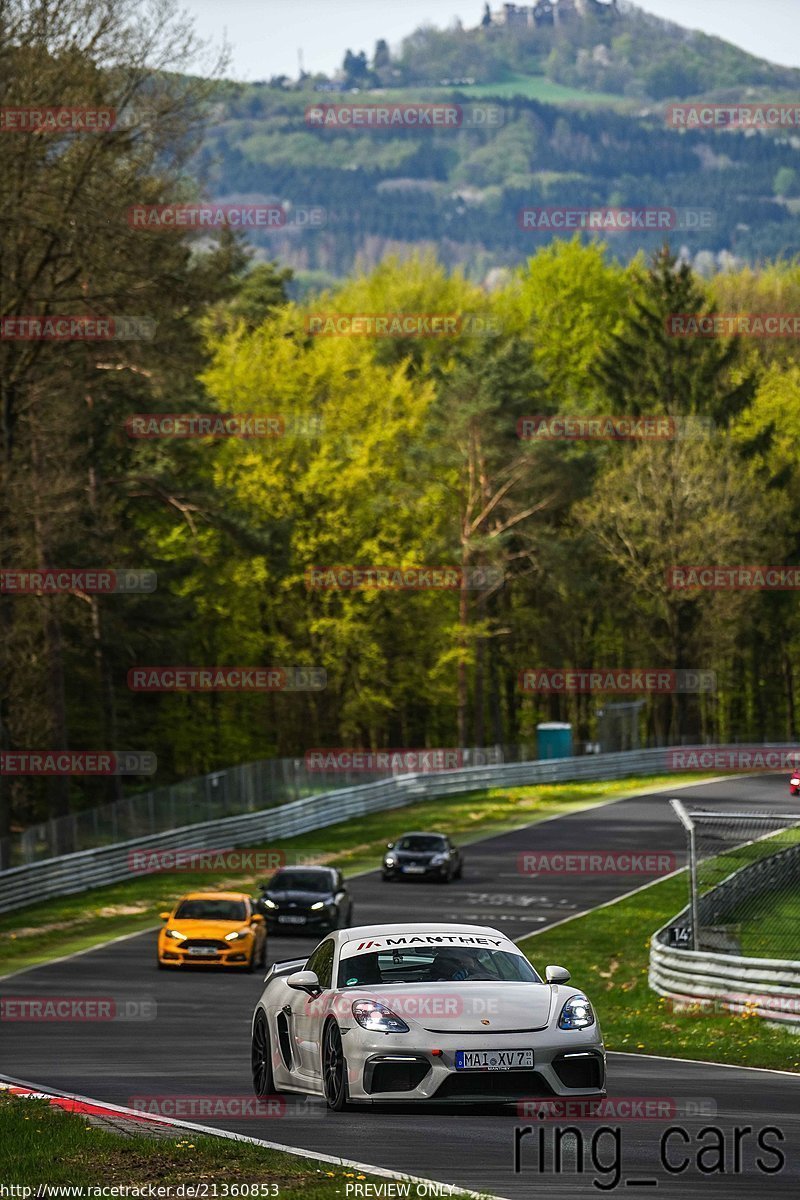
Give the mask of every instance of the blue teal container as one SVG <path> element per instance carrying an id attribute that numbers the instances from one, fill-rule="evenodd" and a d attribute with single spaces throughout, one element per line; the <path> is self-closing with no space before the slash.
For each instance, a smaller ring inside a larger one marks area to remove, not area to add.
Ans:
<path id="1" fill-rule="evenodd" d="M 537 753 L 539 759 L 555 759 L 571 757 L 573 753 L 572 728 L 570 723 L 552 722 L 537 724 Z"/>

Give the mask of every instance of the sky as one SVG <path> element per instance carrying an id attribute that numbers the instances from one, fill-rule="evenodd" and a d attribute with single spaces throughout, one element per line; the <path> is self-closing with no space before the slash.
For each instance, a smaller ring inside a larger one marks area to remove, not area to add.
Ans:
<path id="1" fill-rule="evenodd" d="M 305 71 L 330 73 L 340 66 L 346 49 L 372 51 L 377 38 L 385 38 L 392 47 L 424 22 L 445 28 L 458 16 L 466 28 L 477 25 L 484 9 L 484 0 L 402 0 L 401 4 L 384 0 L 178 0 L 201 38 L 217 47 L 226 41 L 231 49 L 228 77 L 243 81 L 262 80 L 280 74 L 296 77 L 300 50 Z M 722 37 L 758 56 L 786 66 L 800 67 L 800 0 L 639 0 L 638 7 L 684 26 Z M 500 0 L 489 0 L 493 10 L 500 7 Z"/>

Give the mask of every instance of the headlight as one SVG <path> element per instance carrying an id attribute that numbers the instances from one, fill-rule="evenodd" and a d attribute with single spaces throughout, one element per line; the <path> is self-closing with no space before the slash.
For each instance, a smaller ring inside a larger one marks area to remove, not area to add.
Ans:
<path id="1" fill-rule="evenodd" d="M 262 897 L 262 900 L 265 906 L 270 909 L 277 909 L 278 905 L 274 901 L 267 897 Z"/>
<path id="2" fill-rule="evenodd" d="M 384 865 L 388 867 L 393 867 L 396 860 L 391 856 L 387 855 L 384 859 Z"/>
<path id="3" fill-rule="evenodd" d="M 177 940 L 181 941 L 186 940 L 187 936 L 175 929 L 167 930 L 167 935 Z"/>
<path id="4" fill-rule="evenodd" d="M 440 853 L 433 856 L 433 857 L 430 861 L 430 865 L 435 866 L 444 864 L 446 862 L 448 857 L 447 853 Z"/>
<path id="5" fill-rule="evenodd" d="M 571 997 L 564 1003 L 558 1022 L 558 1027 L 565 1030 L 585 1028 L 594 1024 L 595 1018 L 591 1003 L 585 996 L 579 994 Z"/>
<path id="6" fill-rule="evenodd" d="M 248 928 L 247 930 L 235 931 L 225 935 L 225 941 L 233 941 L 248 936 L 251 932 Z"/>
<path id="7" fill-rule="evenodd" d="M 319 901 L 312 904 L 311 909 L 313 911 L 319 910 L 325 907 L 325 901 Z"/>
<path id="8" fill-rule="evenodd" d="M 410 1031 L 409 1026 L 386 1006 L 376 1001 L 368 1000 L 355 1000 L 352 1005 L 353 1016 L 362 1027 L 369 1030 L 390 1033 L 404 1033 Z"/>

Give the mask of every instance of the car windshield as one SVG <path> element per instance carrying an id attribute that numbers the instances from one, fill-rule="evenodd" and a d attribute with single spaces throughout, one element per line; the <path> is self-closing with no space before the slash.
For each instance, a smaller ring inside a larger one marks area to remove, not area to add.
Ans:
<path id="1" fill-rule="evenodd" d="M 507 951 L 455 946 L 434 947 L 426 946 L 397 948 L 355 955 L 341 960 L 338 987 L 391 985 L 395 983 L 487 981 L 502 982 L 543 982 L 524 956 Z"/>
<path id="2" fill-rule="evenodd" d="M 287 891 L 292 890 L 319 893 L 329 893 L 332 889 L 331 878 L 327 873 L 306 871 L 285 871 L 275 875 L 268 885 L 268 891 Z"/>
<path id="3" fill-rule="evenodd" d="M 435 835 L 409 835 L 401 838 L 396 845 L 396 849 L 417 853 L 425 853 L 445 850 L 445 842 L 443 838 Z"/>
<path id="4" fill-rule="evenodd" d="M 204 898 L 186 900 L 180 903 L 175 913 L 175 920 L 206 920 L 243 921 L 247 916 L 246 905 L 243 901 L 239 901 L 223 899 Z"/>

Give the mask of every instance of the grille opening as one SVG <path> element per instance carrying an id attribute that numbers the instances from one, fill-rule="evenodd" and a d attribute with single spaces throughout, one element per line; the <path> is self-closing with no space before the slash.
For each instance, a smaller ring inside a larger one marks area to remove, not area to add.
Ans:
<path id="1" fill-rule="evenodd" d="M 418 1087 L 431 1068 L 427 1062 L 410 1060 L 406 1062 L 377 1062 L 372 1065 L 371 1079 L 366 1080 L 365 1090 L 370 1093 L 410 1091 Z"/>
<path id="2" fill-rule="evenodd" d="M 436 1100 L 463 1098 L 483 1098 L 503 1100 L 532 1097 L 549 1097 L 554 1094 L 551 1088 L 537 1071 L 513 1071 L 491 1072 L 475 1071 L 477 1072 L 458 1072 L 448 1076 L 434 1095 Z"/>
<path id="3" fill-rule="evenodd" d="M 217 951 L 229 949 L 230 943 L 215 939 L 204 939 L 196 938 L 194 939 L 188 939 L 181 943 L 181 949 L 185 950 L 191 948 L 211 948 Z"/>
<path id="4" fill-rule="evenodd" d="M 603 1081 L 603 1067 L 602 1060 L 599 1055 L 592 1053 L 588 1056 L 575 1056 L 563 1054 L 553 1060 L 552 1066 L 560 1081 L 565 1087 L 586 1089 L 593 1088 L 601 1088 Z"/>

